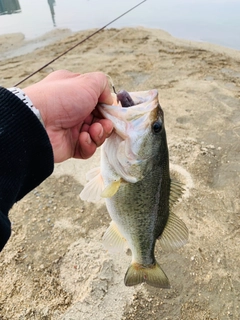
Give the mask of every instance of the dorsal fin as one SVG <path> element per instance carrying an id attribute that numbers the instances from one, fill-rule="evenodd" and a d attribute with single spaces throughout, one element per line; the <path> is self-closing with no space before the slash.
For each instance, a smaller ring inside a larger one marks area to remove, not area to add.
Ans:
<path id="1" fill-rule="evenodd" d="M 183 185 L 179 182 L 173 179 L 171 179 L 170 188 L 169 204 L 170 210 L 173 206 L 179 199 L 182 195 L 184 191 L 184 189 Z"/>

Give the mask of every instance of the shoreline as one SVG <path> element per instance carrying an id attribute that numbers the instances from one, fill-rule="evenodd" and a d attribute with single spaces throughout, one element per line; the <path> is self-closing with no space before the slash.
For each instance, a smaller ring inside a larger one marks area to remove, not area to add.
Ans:
<path id="1" fill-rule="evenodd" d="M 68 29 L 63 29 L 57 28 L 40 36 L 29 40 L 26 40 L 23 33 L 19 33 L 5 34 L 0 35 L 0 61 L 20 56 L 34 52 L 36 50 L 42 49 L 47 46 L 60 41 L 70 36 L 75 35 L 81 34 L 93 30 L 98 30 L 96 29 L 89 29 L 75 32 Z M 165 31 L 161 29 L 153 28 L 146 28 L 142 26 L 130 28 L 126 27 L 120 28 L 108 28 L 104 30 L 110 30 L 135 29 L 152 30 L 157 32 L 162 35 L 164 40 L 170 41 L 180 45 L 185 45 L 195 47 L 201 49 L 227 54 L 232 56 L 236 58 L 240 54 L 240 50 L 223 46 L 218 44 L 203 41 L 191 40 L 176 37 Z"/>
<path id="2" fill-rule="evenodd" d="M 6 34 L 0 35 L 0 61 L 6 59 L 14 58 L 15 57 L 20 56 L 31 53 L 38 49 L 41 49 L 58 41 L 64 38 L 73 34 L 73 32 L 69 29 L 55 29 L 55 30 L 48 32 L 41 36 L 28 40 L 26 40 L 23 33 L 18 33 Z"/>

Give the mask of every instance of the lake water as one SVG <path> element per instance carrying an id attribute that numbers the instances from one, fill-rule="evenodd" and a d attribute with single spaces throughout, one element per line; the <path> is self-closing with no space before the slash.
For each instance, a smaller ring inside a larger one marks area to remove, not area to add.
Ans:
<path id="1" fill-rule="evenodd" d="M 177 37 L 191 40 L 204 41 L 218 44 L 240 50 L 240 0 L 147 0 L 143 4 L 114 23 L 110 27 L 116 28 L 128 26 L 130 27 L 139 26 L 162 29 Z M 106 0 L 19 0 L 0 0 L 0 12 L 1 7 L 10 3 L 19 4 L 21 12 L 9 14 L 0 15 L 0 34 L 23 32 L 27 40 L 41 35 L 55 28 L 67 28 L 76 31 L 92 28 L 100 28 L 139 2 L 136 0 L 122 0 L 120 1 Z M 56 2 L 53 7 L 54 13 L 50 11 L 50 3 Z"/>

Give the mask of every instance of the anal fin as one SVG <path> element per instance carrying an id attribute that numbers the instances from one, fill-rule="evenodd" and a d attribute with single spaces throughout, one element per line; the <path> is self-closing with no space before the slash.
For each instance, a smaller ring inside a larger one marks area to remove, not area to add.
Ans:
<path id="1" fill-rule="evenodd" d="M 110 225 L 106 231 L 102 239 L 103 241 L 104 246 L 108 251 L 113 253 L 126 251 L 128 247 L 126 239 L 124 238 L 118 229 L 116 223 L 113 221 L 111 221 Z"/>

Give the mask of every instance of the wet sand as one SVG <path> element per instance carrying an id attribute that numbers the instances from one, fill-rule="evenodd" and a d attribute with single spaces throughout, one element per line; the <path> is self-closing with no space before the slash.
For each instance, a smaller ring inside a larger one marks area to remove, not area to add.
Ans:
<path id="1" fill-rule="evenodd" d="M 77 320 L 82 319 L 101 320 L 105 319 L 134 320 L 148 319 L 159 320 L 240 320 L 240 275 L 239 271 L 240 225 L 240 69 L 240 52 L 213 45 L 179 40 L 160 30 L 139 28 L 106 29 L 27 81 L 22 87 L 39 80 L 53 70 L 66 69 L 77 72 L 103 71 L 111 76 L 117 90 L 139 91 L 156 88 L 159 92 L 159 100 L 164 111 L 172 174 L 185 184 L 186 192 L 181 200 L 174 208 L 174 213 L 183 219 L 189 230 L 189 243 L 179 250 L 172 252 L 163 252 L 157 244 L 156 256 L 170 279 L 171 289 L 158 289 L 143 285 L 132 288 L 125 287 L 122 280 L 131 258 L 125 254 L 112 256 L 102 247 L 101 238 L 110 221 L 103 201 L 96 205 L 85 203 L 80 200 L 79 194 L 86 182 L 85 172 L 99 164 L 99 152 L 90 160 L 84 161 L 70 160 L 56 166 L 53 175 L 13 207 L 10 216 L 14 226 L 11 239 L 0 256 L 0 320 L 36 319 Z M 25 42 L 21 35 L 2 36 L 0 48 L 0 85 L 10 87 L 92 32 L 88 31 L 59 35 L 58 41 L 23 55 L 7 58 L 9 51 L 20 54 Z"/>

